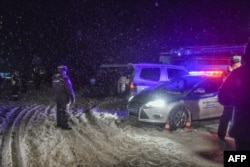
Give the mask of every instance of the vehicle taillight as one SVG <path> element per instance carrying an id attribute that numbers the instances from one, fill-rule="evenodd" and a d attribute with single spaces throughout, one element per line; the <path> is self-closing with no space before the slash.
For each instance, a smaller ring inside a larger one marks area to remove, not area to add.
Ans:
<path id="1" fill-rule="evenodd" d="M 129 86 L 130 91 L 131 90 L 134 90 L 135 89 L 135 85 L 132 81 Z"/>

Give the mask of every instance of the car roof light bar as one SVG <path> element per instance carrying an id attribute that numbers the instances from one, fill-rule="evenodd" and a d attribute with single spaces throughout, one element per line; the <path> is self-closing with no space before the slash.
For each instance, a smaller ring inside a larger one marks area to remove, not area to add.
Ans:
<path id="1" fill-rule="evenodd" d="M 189 75 L 197 75 L 212 76 L 218 77 L 222 76 L 223 72 L 223 71 L 218 70 L 214 70 L 212 71 L 191 71 L 190 70 Z"/>

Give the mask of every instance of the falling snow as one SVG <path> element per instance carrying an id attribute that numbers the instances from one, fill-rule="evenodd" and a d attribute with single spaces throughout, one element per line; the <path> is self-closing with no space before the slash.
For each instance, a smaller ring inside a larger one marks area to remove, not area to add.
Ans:
<path id="1" fill-rule="evenodd" d="M 166 131 L 158 126 L 145 124 L 140 123 L 134 119 L 126 117 L 126 111 L 124 99 L 117 97 L 113 97 L 93 98 L 85 97 L 82 91 L 76 91 L 76 104 L 71 108 L 72 116 L 71 121 L 73 130 L 64 130 L 57 128 L 55 119 L 56 107 L 52 99 L 51 90 L 49 86 L 43 85 L 40 90 L 31 89 L 22 95 L 19 101 L 0 100 L 0 118 L 1 166 L 6 167 L 16 166 L 59 167 L 63 166 L 68 167 L 77 167 L 81 166 L 85 167 L 126 166 L 149 166 L 162 166 L 219 167 L 223 167 L 223 150 L 233 150 L 234 146 L 233 140 L 229 137 L 226 138 L 227 142 L 223 143 L 219 143 L 216 133 L 218 124 L 218 120 L 213 120 L 193 123 L 192 132 L 185 130 L 180 130 L 173 132 Z"/>
<path id="2" fill-rule="evenodd" d="M 225 142 L 219 142 L 217 136 L 218 119 L 205 122 L 196 122 L 192 124 L 192 133 L 182 129 L 175 132 L 168 132 L 160 127 L 140 123 L 127 117 L 125 100 L 119 97 L 104 97 L 100 98 L 86 97 L 84 91 L 84 85 L 93 74 L 97 66 L 103 63 L 126 63 L 159 62 L 159 53 L 168 51 L 172 49 L 191 46 L 223 45 L 228 44 L 237 45 L 247 43 L 250 28 L 249 15 L 249 1 L 240 0 L 236 1 L 215 1 L 203 0 L 190 3 L 190 0 L 174 1 L 158 0 L 140 1 L 128 0 L 110 1 L 92 0 L 64 1 L 60 0 L 48 1 L 41 0 L 22 2 L 15 0 L 3 0 L 0 7 L 0 73 L 8 73 L 17 69 L 26 81 L 30 81 L 33 68 L 43 66 L 46 70 L 49 78 L 58 64 L 67 64 L 76 90 L 77 100 L 75 105 L 71 108 L 73 129 L 66 131 L 56 128 L 55 123 L 56 106 L 52 99 L 50 85 L 44 86 L 39 90 L 29 89 L 22 94 L 19 101 L 11 101 L 0 93 L 0 118 L 1 166 L 6 167 L 24 166 L 51 167 L 113 167 L 119 166 L 140 167 L 157 166 L 223 167 L 223 150 L 234 150 L 234 141 L 228 135 Z"/>

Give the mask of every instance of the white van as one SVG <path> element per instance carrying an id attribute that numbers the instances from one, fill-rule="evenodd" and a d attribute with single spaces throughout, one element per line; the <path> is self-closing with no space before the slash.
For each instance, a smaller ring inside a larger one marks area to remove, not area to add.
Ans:
<path id="1" fill-rule="evenodd" d="M 140 63 L 138 64 L 130 64 L 133 68 L 134 69 L 132 75 L 130 79 L 129 88 L 129 97 L 134 96 L 146 88 L 160 84 L 162 82 L 168 81 L 173 78 L 176 77 L 186 75 L 188 74 L 188 70 L 185 67 L 181 66 L 165 64 L 158 64 L 144 63 Z"/>

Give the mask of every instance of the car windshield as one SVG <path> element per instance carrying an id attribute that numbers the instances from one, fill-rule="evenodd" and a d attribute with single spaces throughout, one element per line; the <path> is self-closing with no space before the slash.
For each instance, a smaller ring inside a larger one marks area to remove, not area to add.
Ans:
<path id="1" fill-rule="evenodd" d="M 160 86 L 160 89 L 163 89 L 169 92 L 183 93 L 189 90 L 197 84 L 201 82 L 204 78 L 200 76 L 185 76 L 183 77 L 177 77 L 164 84 Z"/>

